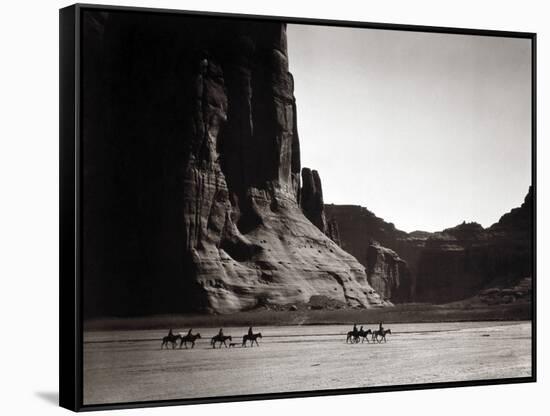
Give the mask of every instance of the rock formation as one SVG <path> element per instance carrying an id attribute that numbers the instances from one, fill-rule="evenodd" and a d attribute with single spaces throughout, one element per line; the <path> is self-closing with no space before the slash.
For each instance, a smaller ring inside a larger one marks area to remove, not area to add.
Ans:
<path id="1" fill-rule="evenodd" d="M 316 295 L 350 306 L 370 307 L 387 305 L 368 283 L 364 267 L 327 236 L 319 174 L 305 169 L 300 187 L 300 154 L 293 77 L 289 74 L 285 25 L 278 23 L 161 15 L 145 17 L 89 12 L 84 20 L 86 70 L 84 74 L 85 166 L 84 277 L 86 315 L 126 315 L 194 311 L 229 312 L 273 304 L 307 303 Z"/>
<path id="2" fill-rule="evenodd" d="M 349 205 L 342 205 L 326 204 L 325 208 L 326 216 L 330 219 L 331 229 L 336 231 L 338 243 L 342 248 L 357 258 L 366 268 L 369 283 L 385 298 L 389 299 L 393 302 L 403 302 L 411 300 L 411 296 L 414 289 L 414 275 L 411 271 L 408 262 L 401 257 L 397 248 L 402 248 L 400 243 L 402 239 L 409 239 L 407 233 L 396 229 L 394 225 L 386 222 L 364 207 Z M 407 252 L 412 252 L 414 248 L 407 246 Z"/>
<path id="3" fill-rule="evenodd" d="M 376 241 L 383 246 L 393 248 L 397 245 L 397 241 L 401 238 L 407 238 L 408 234 L 395 228 L 394 224 L 385 221 L 377 216 L 366 208 L 355 205 L 343 205 L 325 204 L 325 215 L 337 224 L 338 229 L 342 245 L 342 248 L 360 260 L 365 258 L 366 253 L 371 241 Z"/>
<path id="4" fill-rule="evenodd" d="M 324 205 L 322 187 L 320 178 L 318 172 L 304 167 L 302 170 L 302 187 L 300 197 L 300 205 L 306 217 L 324 233 L 327 233 L 327 224 L 324 211 Z"/>
<path id="5" fill-rule="evenodd" d="M 334 218 L 330 218 L 327 222 L 327 229 L 325 233 L 332 240 L 337 244 L 340 246 L 342 245 L 339 232 L 338 223 Z"/>
<path id="6" fill-rule="evenodd" d="M 475 223 L 466 223 L 435 233 L 418 231 L 407 233 L 399 230 L 363 207 L 330 205 L 325 206 L 326 215 L 338 222 L 342 248 L 354 255 L 367 269 L 370 284 L 394 302 L 411 301 L 434 302 L 448 302 L 473 296 L 488 288 L 511 288 L 532 275 L 532 224 L 533 202 L 532 188 L 528 193 L 522 206 L 502 216 L 498 222 L 486 229 Z M 396 292 L 394 273 L 381 260 L 388 257 L 380 254 L 385 250 L 370 248 L 370 240 L 375 240 L 388 247 L 409 266 L 408 278 L 400 280 L 400 290 Z M 376 270 L 376 281 L 371 278 L 372 270 Z M 393 288 L 389 295 L 387 288 Z"/>
<path id="7" fill-rule="evenodd" d="M 311 170 L 308 168 L 302 168 L 302 187 L 300 193 L 300 205 L 305 216 L 334 242 L 340 246 L 340 241 L 338 225 L 334 218 L 327 219 L 325 212 L 325 206 L 323 198 L 323 194 L 321 180 L 319 174 L 316 170 Z"/>
<path id="8" fill-rule="evenodd" d="M 486 229 L 475 223 L 464 223 L 434 234 L 427 238 L 418 260 L 417 271 L 416 299 L 422 301 L 434 301 L 443 302 L 461 299 L 478 294 L 481 290 L 491 287 L 513 287 L 522 279 L 532 276 L 532 189 L 530 189 L 522 206 L 501 217 L 497 223 Z"/>
<path id="9" fill-rule="evenodd" d="M 401 302 L 410 300 L 410 292 L 411 288 L 410 277 L 410 272 L 407 263 L 398 256 L 396 252 L 390 249 L 383 247 L 376 242 L 372 242 L 369 246 L 366 253 L 367 273 L 368 280 L 372 287 L 385 299 L 391 299 L 392 302 Z"/>

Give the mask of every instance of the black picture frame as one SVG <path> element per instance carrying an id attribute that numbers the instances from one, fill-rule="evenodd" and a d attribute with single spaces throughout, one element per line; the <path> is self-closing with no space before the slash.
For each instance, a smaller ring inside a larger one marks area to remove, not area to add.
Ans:
<path id="1" fill-rule="evenodd" d="M 395 24 L 286 17 L 219 13 L 131 7 L 78 4 L 61 9 L 59 13 L 60 51 L 59 71 L 60 95 L 59 121 L 60 133 L 60 177 L 60 228 L 59 325 L 60 331 L 59 346 L 59 402 L 62 407 L 76 411 L 84 411 L 240 401 L 382 392 L 535 382 L 537 378 L 537 333 L 536 300 L 537 296 L 536 257 L 537 228 L 536 215 L 537 178 L 536 169 L 536 121 L 536 33 Z M 530 39 L 532 43 L 531 65 L 532 69 L 532 147 L 533 229 L 533 281 L 531 310 L 532 322 L 532 376 L 527 377 L 449 382 L 440 382 L 405 385 L 276 393 L 215 397 L 200 399 L 157 400 L 111 404 L 83 405 L 83 332 L 82 309 L 83 290 L 82 286 L 82 242 L 81 216 L 83 203 L 81 190 L 82 184 L 81 121 L 81 16 L 85 10 L 106 11 L 121 11 L 158 14 L 178 14 L 188 16 L 211 16 L 232 19 L 317 25 L 452 34 L 459 34 Z"/>

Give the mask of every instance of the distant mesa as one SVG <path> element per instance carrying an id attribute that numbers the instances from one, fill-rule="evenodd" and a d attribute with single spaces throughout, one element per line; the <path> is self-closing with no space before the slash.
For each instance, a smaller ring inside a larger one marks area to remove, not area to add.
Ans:
<path id="1" fill-rule="evenodd" d="M 369 283 L 385 297 L 395 303 L 406 302 L 425 302 L 436 303 L 451 302 L 477 295 L 488 288 L 513 288 L 521 282 L 531 282 L 528 277 L 532 276 L 532 244 L 533 192 L 530 188 L 523 204 L 501 217 L 499 221 L 486 229 L 474 222 L 464 222 L 454 227 L 432 233 L 421 231 L 407 233 L 396 228 L 365 208 L 359 206 L 326 204 L 325 214 L 334 219 L 338 227 L 342 248 L 351 253 L 366 267 Z M 390 249 L 393 255 L 381 254 L 386 252 L 371 242 L 376 241 Z M 517 295 L 514 299 L 526 299 Z M 397 281 L 395 276 L 404 277 Z M 402 270 L 396 270 L 396 263 Z M 401 264 L 397 258 L 406 263 Z"/>

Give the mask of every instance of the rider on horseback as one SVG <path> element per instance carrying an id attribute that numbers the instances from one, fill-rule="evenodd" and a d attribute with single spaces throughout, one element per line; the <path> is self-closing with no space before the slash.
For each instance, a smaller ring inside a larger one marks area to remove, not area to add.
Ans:
<path id="1" fill-rule="evenodd" d="M 220 327 L 218 335 L 220 338 L 224 336 L 223 331 L 222 327 L 221 329 Z"/>
<path id="2" fill-rule="evenodd" d="M 384 329 L 382 323 L 383 322 L 379 322 L 379 333 L 382 334 L 383 334 Z"/>
<path id="3" fill-rule="evenodd" d="M 191 336 L 192 332 L 192 328 L 190 329 L 189 330 L 187 336 Z"/>
<path id="4" fill-rule="evenodd" d="M 248 336 L 251 337 L 252 337 L 253 333 L 253 331 L 252 327 L 249 327 L 248 332 Z"/>

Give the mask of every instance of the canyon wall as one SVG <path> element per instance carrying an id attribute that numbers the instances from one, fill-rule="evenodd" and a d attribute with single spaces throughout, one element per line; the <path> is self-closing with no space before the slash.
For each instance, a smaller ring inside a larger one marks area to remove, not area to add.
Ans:
<path id="1" fill-rule="evenodd" d="M 532 219 L 533 195 L 531 187 L 523 204 L 501 217 L 499 221 L 486 229 L 475 223 L 464 223 L 431 235 L 426 240 L 418 260 L 417 269 L 416 299 L 420 301 L 435 301 L 442 302 L 462 299 L 477 294 L 483 290 L 494 287 L 512 287 L 525 278 L 531 277 L 533 272 L 532 267 Z"/>
<path id="2" fill-rule="evenodd" d="M 325 204 L 325 212 L 333 230 L 336 230 L 337 238 L 342 248 L 353 255 L 366 267 L 368 280 L 384 298 L 396 302 L 404 302 L 412 300 L 412 294 L 414 290 L 414 262 L 409 261 L 417 255 L 413 243 L 414 237 L 410 237 L 407 233 L 396 229 L 394 225 L 383 220 L 364 207 L 353 205 L 343 205 Z M 411 256 L 405 257 L 401 251 L 405 251 Z M 404 245 L 403 241 L 408 241 Z"/>
<path id="3" fill-rule="evenodd" d="M 365 208 L 359 206 L 326 204 L 325 209 L 326 215 L 337 223 L 342 247 L 356 257 L 367 269 L 369 281 L 384 296 L 395 302 L 413 301 L 422 302 L 448 302 L 468 298 L 493 287 L 508 288 L 513 287 L 524 281 L 531 281 L 533 256 L 532 245 L 533 192 L 531 187 L 521 206 L 502 216 L 498 222 L 485 229 L 479 224 L 465 222 L 455 227 L 432 233 L 417 231 L 409 233 L 396 229 L 394 225 L 383 220 Z M 406 262 L 407 270 L 405 279 L 400 280 L 400 287 L 396 286 L 394 262 L 387 262 L 386 257 L 380 254 L 380 249 L 372 249 L 373 240 L 390 249 L 398 257 Z M 383 282 L 384 291 L 379 282 Z"/>
<path id="4" fill-rule="evenodd" d="M 332 299 L 348 306 L 369 307 L 390 305 L 368 283 L 364 266 L 327 236 L 319 176 L 315 171 L 301 170 L 294 82 L 289 72 L 285 25 L 280 23 L 230 20 L 212 17 L 86 12 L 83 24 L 84 36 L 83 111 L 84 185 L 83 244 L 84 294 L 85 316 L 120 316 L 203 311 L 225 313 L 263 306 L 310 302 L 311 297 Z"/>

